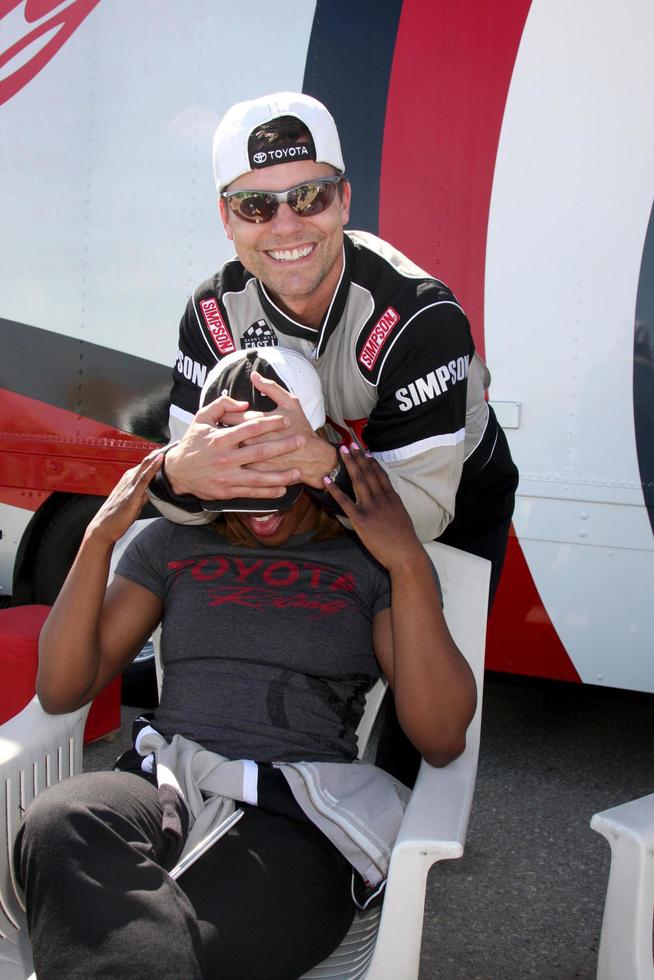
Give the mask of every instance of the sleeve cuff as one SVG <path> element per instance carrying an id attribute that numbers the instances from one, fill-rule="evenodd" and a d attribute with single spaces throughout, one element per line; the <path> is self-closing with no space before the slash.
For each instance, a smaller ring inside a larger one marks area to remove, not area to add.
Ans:
<path id="1" fill-rule="evenodd" d="M 174 492 L 169 482 L 165 473 L 165 454 L 177 444 L 177 442 L 173 442 L 164 448 L 164 458 L 161 468 L 150 483 L 150 489 L 156 498 L 167 503 L 173 504 L 190 513 L 199 513 L 203 511 L 199 500 L 193 494 L 185 494 L 179 495 Z"/>

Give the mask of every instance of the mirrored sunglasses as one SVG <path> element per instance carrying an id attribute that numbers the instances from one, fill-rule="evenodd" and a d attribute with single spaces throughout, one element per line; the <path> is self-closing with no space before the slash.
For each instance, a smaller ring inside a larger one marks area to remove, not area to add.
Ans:
<path id="1" fill-rule="evenodd" d="M 244 190 L 222 193 L 221 197 L 226 201 L 232 212 L 244 221 L 255 223 L 269 222 L 276 213 L 280 204 L 285 203 L 300 217 L 318 215 L 327 209 L 334 200 L 338 183 L 342 180 L 343 176 L 339 176 L 317 179 L 311 182 L 299 184 L 283 192 Z"/>

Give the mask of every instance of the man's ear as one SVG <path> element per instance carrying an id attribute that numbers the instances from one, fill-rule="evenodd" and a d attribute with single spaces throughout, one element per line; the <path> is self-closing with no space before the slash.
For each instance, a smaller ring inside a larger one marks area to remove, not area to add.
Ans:
<path id="1" fill-rule="evenodd" d="M 350 205 L 351 199 L 351 186 L 349 181 L 342 181 L 342 193 L 340 200 L 342 223 L 345 226 L 349 220 Z"/>
<path id="2" fill-rule="evenodd" d="M 220 197 L 218 202 L 220 215 L 227 239 L 233 241 L 234 238 L 231 226 L 229 209 L 224 199 Z"/>

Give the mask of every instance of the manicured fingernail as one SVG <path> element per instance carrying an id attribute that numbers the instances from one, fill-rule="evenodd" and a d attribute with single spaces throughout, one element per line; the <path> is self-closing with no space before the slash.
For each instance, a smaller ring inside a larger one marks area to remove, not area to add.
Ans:
<path id="1" fill-rule="evenodd" d="M 342 447 L 341 445 L 341 450 L 342 454 L 347 455 L 349 455 L 350 451 L 347 446 L 343 445 Z"/>
<path id="2" fill-rule="evenodd" d="M 355 442 L 354 441 L 351 445 L 352 452 L 353 451 L 358 452 L 360 449 L 359 445 Z"/>
<path id="3" fill-rule="evenodd" d="M 372 459 L 373 457 L 372 453 L 366 451 L 365 456 L 368 458 Z"/>
<path id="4" fill-rule="evenodd" d="M 323 483 L 328 486 L 332 484 L 332 482 L 333 482 L 329 476 L 325 476 L 324 478 L 323 476 Z"/>

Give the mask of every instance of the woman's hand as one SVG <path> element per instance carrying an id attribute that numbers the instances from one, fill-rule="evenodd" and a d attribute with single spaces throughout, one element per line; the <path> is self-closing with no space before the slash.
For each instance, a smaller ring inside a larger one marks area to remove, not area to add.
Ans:
<path id="1" fill-rule="evenodd" d="M 110 597 L 104 602 L 114 545 L 138 518 L 146 501 L 146 487 L 161 465 L 164 453 L 158 447 L 137 466 L 125 472 L 87 528 L 78 553 L 40 635 L 37 692 L 46 711 L 56 713 L 71 711 L 91 700 L 136 654 L 161 617 L 162 604 L 159 598 L 145 588 L 118 576 L 113 580 Z"/>
<path id="2" fill-rule="evenodd" d="M 161 466 L 165 454 L 158 448 L 145 457 L 139 465 L 125 472 L 103 505 L 89 524 L 85 536 L 86 540 L 91 537 L 97 540 L 102 540 L 109 544 L 113 544 L 120 539 L 139 516 L 143 507 L 147 503 L 146 490 L 148 485 Z"/>
<path id="3" fill-rule="evenodd" d="M 446 765 L 465 749 L 466 731 L 475 711 L 476 691 L 474 676 L 450 634 L 445 621 L 430 559 L 415 533 L 410 517 L 383 468 L 356 445 L 352 445 L 349 452 L 342 446 L 341 455 L 350 476 L 356 497 L 355 502 L 325 479 L 325 486 L 340 506 L 369 552 L 388 570 L 391 580 L 391 606 L 375 615 L 373 631 L 373 644 L 378 661 L 393 690 L 398 719 L 405 733 L 426 761 L 433 766 Z"/>
<path id="4" fill-rule="evenodd" d="M 424 550 L 417 537 L 410 517 L 401 499 L 394 489 L 386 473 L 376 460 L 354 443 L 349 448 L 344 446 L 340 449 L 341 458 L 350 476 L 355 494 L 355 502 L 326 477 L 324 481 L 325 487 L 350 521 L 357 534 L 369 552 L 389 571 L 394 567 L 424 556 Z"/>

